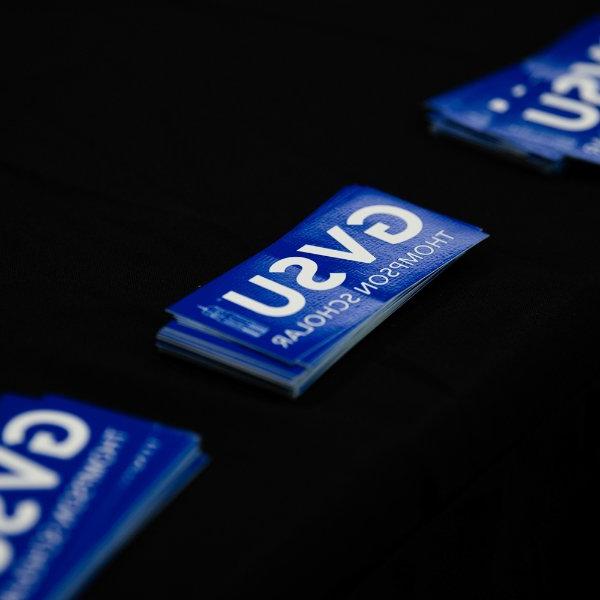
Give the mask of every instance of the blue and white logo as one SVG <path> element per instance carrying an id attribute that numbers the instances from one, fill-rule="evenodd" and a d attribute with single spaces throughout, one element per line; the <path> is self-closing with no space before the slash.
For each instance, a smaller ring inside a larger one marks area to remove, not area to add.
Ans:
<path id="1" fill-rule="evenodd" d="M 560 166 L 564 158 L 574 158 L 591 162 L 600 162 L 600 18 L 594 18 L 544 52 L 531 57 L 519 64 L 431 100 L 427 104 L 433 129 L 498 151 L 521 153 L 525 158 L 540 159 L 548 166 Z"/>
<path id="2" fill-rule="evenodd" d="M 276 382 L 279 386 L 302 377 L 309 379 L 328 366 L 383 318 L 423 286 L 444 267 L 487 236 L 478 228 L 444 216 L 368 187 L 350 186 L 341 191 L 283 237 L 260 253 L 200 288 L 168 309 L 176 319 L 158 333 L 159 348 L 196 360 L 224 362 L 232 368 L 248 372 L 263 379 L 274 372 L 282 376 Z M 302 385 L 292 384 L 292 393 L 298 393 Z"/>

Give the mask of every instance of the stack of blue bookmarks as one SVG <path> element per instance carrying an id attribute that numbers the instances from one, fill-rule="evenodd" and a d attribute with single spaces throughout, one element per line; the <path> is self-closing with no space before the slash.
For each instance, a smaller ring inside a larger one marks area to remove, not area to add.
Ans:
<path id="1" fill-rule="evenodd" d="M 150 517 L 207 464 L 208 458 L 201 450 L 198 435 L 55 396 L 34 399 L 13 395 L 3 395 L 0 401 L 0 600 L 51 599 L 70 598 L 100 566 Z"/>
<path id="2" fill-rule="evenodd" d="M 262 383 L 293 397 L 300 394 L 340 357 L 464 252 L 488 236 L 478 227 L 444 216 L 368 187 L 350 186 L 342 190 L 274 244 L 194 292 L 167 309 L 175 319 L 158 332 L 157 343 L 161 350 Z"/>
<path id="3" fill-rule="evenodd" d="M 433 132 L 445 134 L 518 159 L 547 172 L 561 171 L 568 159 L 600 164 L 600 17 L 596 17 L 577 28 L 545 51 L 528 58 L 519 64 L 429 100 L 426 105 L 430 125 Z"/>

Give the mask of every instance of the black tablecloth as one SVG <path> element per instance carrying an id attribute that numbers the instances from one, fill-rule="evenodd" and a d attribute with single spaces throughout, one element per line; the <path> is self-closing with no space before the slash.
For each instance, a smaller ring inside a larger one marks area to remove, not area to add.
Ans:
<path id="1" fill-rule="evenodd" d="M 380 597 L 401 591 L 404 597 L 438 597 L 445 583 L 471 597 L 520 597 L 515 577 L 526 574 L 532 589 L 553 584 L 558 550 L 547 553 L 549 531 L 568 529 L 568 513 L 586 495 L 572 477 L 592 453 L 582 428 L 597 379 L 599 179 L 597 169 L 572 169 L 561 177 L 549 177 L 427 133 L 421 106 L 426 98 L 525 56 L 590 14 L 580 5 L 527 13 L 506 10 L 417 7 L 403 15 L 361 3 L 306 4 L 224 3 L 167 10 L 10 14 L 2 18 L 3 100 L 0 146 L 3 389 L 32 394 L 52 391 L 200 432 L 214 463 L 100 575 L 85 593 L 90 597 L 175 597 L 234 598 L 260 593 L 262 598 Z M 492 237 L 469 253 L 349 353 L 294 403 L 227 377 L 157 353 L 153 335 L 167 319 L 163 308 L 277 239 L 343 185 L 354 183 L 371 185 L 421 205 L 483 227 Z M 515 569 L 488 569 L 494 549 L 499 538 Z M 569 489 L 568 495 L 536 512 L 549 489 Z M 510 555 L 515 538 L 523 556 Z M 510 511 L 510 527 L 497 516 Z M 581 528 L 584 513 L 571 514 Z"/>

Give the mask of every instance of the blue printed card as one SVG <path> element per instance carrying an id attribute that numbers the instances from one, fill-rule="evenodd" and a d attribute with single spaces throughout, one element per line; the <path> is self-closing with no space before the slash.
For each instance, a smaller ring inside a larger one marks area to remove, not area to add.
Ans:
<path id="1" fill-rule="evenodd" d="M 454 260 L 488 236 L 479 228 L 434 212 L 372 188 L 354 185 L 343 189 L 288 233 L 263 251 L 198 289 L 168 309 L 174 320 L 158 332 L 158 348 L 185 358 L 260 380 L 295 397 L 345 352 Z"/>
<path id="2" fill-rule="evenodd" d="M 561 170 L 566 159 L 574 159 L 600 165 L 600 17 L 595 17 L 573 31 L 546 50 L 528 58 L 521 63 L 432 99 L 426 103 L 432 130 L 499 152 L 517 157 L 547 171 Z"/>
<path id="3" fill-rule="evenodd" d="M 0 599 L 59 599 L 71 597 L 108 558 L 151 516 L 200 470 L 207 464 L 207 456 L 201 452 L 197 435 L 59 397 L 49 396 L 36 400 L 13 395 L 4 395 L 0 399 L 0 506 L 8 516 L 0 520 Z"/>

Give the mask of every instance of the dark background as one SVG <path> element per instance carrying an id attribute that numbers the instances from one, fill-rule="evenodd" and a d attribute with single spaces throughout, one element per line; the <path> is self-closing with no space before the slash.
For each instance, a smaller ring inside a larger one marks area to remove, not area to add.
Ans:
<path id="1" fill-rule="evenodd" d="M 440 598 L 456 592 L 464 598 L 531 598 L 596 582 L 599 497 L 592 483 L 598 476 L 597 352 L 599 283 L 597 267 L 600 178 L 596 169 L 574 168 L 561 177 L 549 177 L 427 133 L 421 105 L 426 98 L 533 53 L 593 12 L 580 3 L 517 9 L 412 3 L 399 12 L 373 3 L 227 2 L 146 11 L 9 13 L 0 20 L 3 91 L 0 144 L 0 210 L 3 361 L 0 388 L 33 395 L 56 392 L 200 432 L 214 463 L 113 561 L 85 591 L 87 598 L 125 597 L 280 598 Z M 492 237 L 465 256 L 355 348 L 295 403 L 213 372 L 159 354 L 154 348 L 154 334 L 167 319 L 163 308 L 275 240 L 345 184 L 363 183 L 483 227 Z"/>

